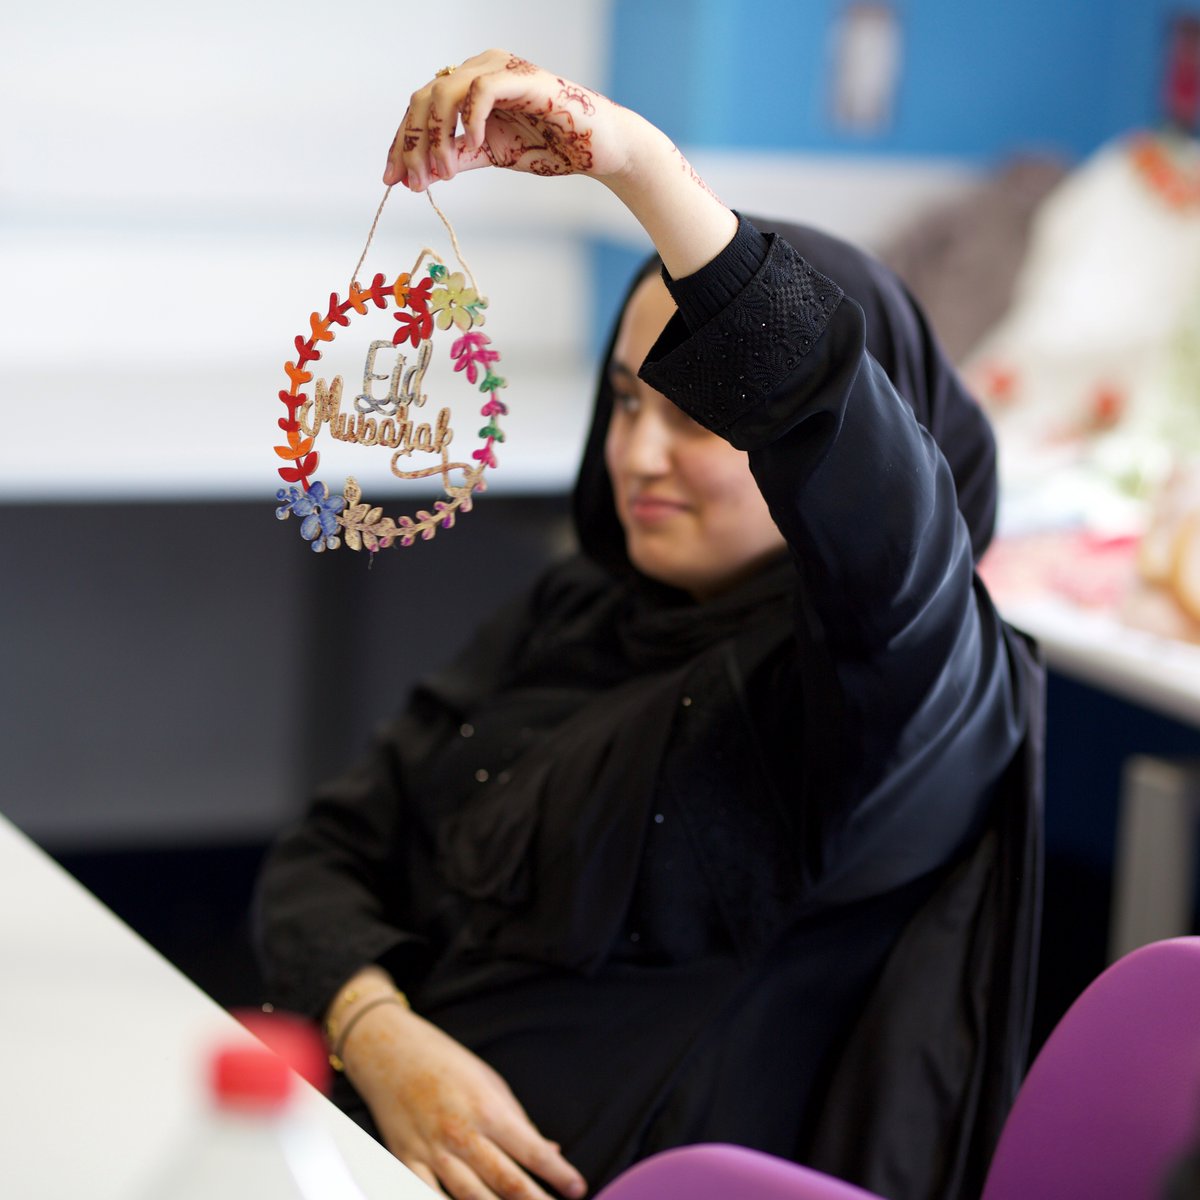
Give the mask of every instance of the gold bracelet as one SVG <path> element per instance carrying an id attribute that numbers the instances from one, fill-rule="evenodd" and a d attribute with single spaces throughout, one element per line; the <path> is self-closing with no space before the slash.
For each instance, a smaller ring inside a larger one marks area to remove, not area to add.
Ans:
<path id="1" fill-rule="evenodd" d="M 342 1012 L 350 1008 L 358 1001 L 378 992 L 381 988 L 389 993 L 396 990 L 392 978 L 380 969 L 372 973 L 363 982 L 347 986 L 336 995 L 333 1003 L 327 1011 L 324 1023 L 324 1031 L 327 1043 L 336 1042 L 336 1017 Z"/>
<path id="2" fill-rule="evenodd" d="M 356 986 L 345 989 L 338 998 L 336 1002 L 328 1011 L 324 1025 L 324 1030 L 327 1043 L 332 1043 L 335 1039 L 335 1017 L 337 1013 L 351 1006 L 364 996 L 362 987 Z"/>
<path id="3" fill-rule="evenodd" d="M 368 1013 L 374 1009 L 386 1004 L 396 1004 L 407 1010 L 411 1007 L 404 993 L 398 990 L 394 990 L 388 993 L 378 996 L 366 1003 L 354 1012 L 339 1032 L 329 1056 L 329 1062 L 335 1071 L 342 1072 L 345 1067 L 342 1054 L 346 1040 L 357 1023 Z"/>

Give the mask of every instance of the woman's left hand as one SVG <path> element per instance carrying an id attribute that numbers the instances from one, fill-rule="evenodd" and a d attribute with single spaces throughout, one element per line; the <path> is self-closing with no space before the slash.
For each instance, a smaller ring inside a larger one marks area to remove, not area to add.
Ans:
<path id="1" fill-rule="evenodd" d="M 496 166 L 540 176 L 580 174 L 600 180 L 631 211 L 650 237 L 673 278 L 689 275 L 711 260 L 729 243 L 738 225 L 735 215 L 714 195 L 667 136 L 640 115 L 507 51 L 492 49 L 441 72 L 413 94 L 390 150 L 383 179 L 389 186 L 399 183 L 417 192 L 468 169 Z"/>
<path id="2" fill-rule="evenodd" d="M 437 76 L 413 94 L 389 154 L 384 183 L 400 183 L 416 191 L 468 169 L 495 166 L 541 175 L 587 174 L 602 179 L 618 174 L 629 160 L 628 137 L 637 135 L 641 119 L 594 91 L 557 76 L 505 50 L 488 50 Z M 454 134 L 460 120 L 463 133 Z"/>

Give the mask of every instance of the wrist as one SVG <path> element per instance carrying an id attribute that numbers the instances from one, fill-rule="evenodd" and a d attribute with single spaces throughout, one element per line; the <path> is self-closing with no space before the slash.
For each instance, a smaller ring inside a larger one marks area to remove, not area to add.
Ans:
<path id="1" fill-rule="evenodd" d="M 601 180 L 630 211 L 649 236 L 672 278 L 677 279 L 690 275 L 716 258 L 734 237 L 739 223 L 735 214 L 716 196 L 666 134 L 637 114 L 622 109 L 630 125 L 627 137 L 628 151 L 623 169 Z"/>
<path id="2" fill-rule="evenodd" d="M 624 147 L 624 159 L 616 169 L 597 178 L 641 220 L 639 210 L 652 204 L 655 193 L 660 191 L 678 153 L 670 138 L 658 128 L 633 110 L 616 106 L 616 120 L 622 125 L 617 139 Z"/>
<path id="3" fill-rule="evenodd" d="M 360 1018 L 346 1028 L 338 1048 L 340 1069 L 364 1097 L 374 1081 L 387 1080 L 393 1076 L 397 1060 L 412 1064 L 414 1051 L 429 1024 L 407 1006 L 385 998 L 383 1002 L 363 1007 Z"/>
<path id="4" fill-rule="evenodd" d="M 344 1054 L 346 1045 L 355 1030 L 372 1012 L 388 1007 L 399 1008 L 409 1012 L 410 1006 L 405 994 L 396 987 L 390 975 L 380 967 L 370 966 L 357 973 L 340 989 L 327 1009 L 323 1029 L 331 1065 L 338 1071 L 344 1070 Z"/>

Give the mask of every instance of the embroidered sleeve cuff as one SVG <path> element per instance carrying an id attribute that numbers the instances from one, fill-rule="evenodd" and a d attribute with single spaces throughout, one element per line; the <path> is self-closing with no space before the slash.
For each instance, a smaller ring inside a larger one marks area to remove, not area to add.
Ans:
<path id="1" fill-rule="evenodd" d="M 680 314 L 674 315 L 639 371 L 640 377 L 667 396 L 697 422 L 746 449 L 769 439 L 756 434 L 746 440 L 731 428 L 744 417 L 765 406 L 805 364 L 805 360 L 824 331 L 843 296 L 842 289 L 808 264 L 787 242 L 771 234 L 766 258 L 745 289 L 726 307 L 693 334 Z"/>
<path id="2" fill-rule="evenodd" d="M 694 273 L 676 280 L 671 278 L 663 267 L 662 277 L 689 330 L 694 333 L 735 300 L 760 269 L 769 249 L 769 240 L 738 213 L 738 228 L 729 245 L 712 261 Z"/>

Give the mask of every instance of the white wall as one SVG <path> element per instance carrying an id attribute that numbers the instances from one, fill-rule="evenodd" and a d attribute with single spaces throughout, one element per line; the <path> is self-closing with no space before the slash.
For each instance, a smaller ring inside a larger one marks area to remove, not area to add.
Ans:
<path id="1" fill-rule="evenodd" d="M 137 0 L 45 0 L 5 14 L 0 32 L 0 379 L 0 500 L 274 495 L 281 368 L 310 312 L 346 286 L 382 193 L 384 155 L 411 92 L 441 66 L 498 43 L 584 82 L 602 84 L 607 76 L 607 0 L 462 0 L 452 5 L 376 0 L 332 6 L 307 0 L 211 0 L 199 6 Z M 436 190 L 491 305 L 488 328 L 502 354 L 512 412 L 497 487 L 563 488 L 573 474 L 590 394 L 588 237 L 597 234 L 640 243 L 642 233 L 604 190 L 579 178 L 546 182 L 481 170 Z M 870 244 L 931 197 L 962 184 L 964 170 L 943 164 L 817 161 L 723 153 L 695 157 L 730 203 L 809 220 Z M 408 269 L 421 245 L 450 248 L 425 198 L 394 190 L 363 271 Z M 326 453 L 331 476 L 362 468 Z"/>
<path id="2" fill-rule="evenodd" d="M 0 89 L 0 375 L 0 498 L 273 493 L 282 365 L 311 311 L 345 288 L 380 198 L 384 156 L 410 93 L 440 67 L 494 44 L 509 45 L 574 77 L 593 81 L 604 76 L 603 1 L 514 0 L 422 5 L 406 0 L 335 5 L 303 0 L 208 0 L 200 6 L 119 0 L 97 5 L 52 0 L 10 9 L 2 19 Z M 546 380 L 560 389 L 586 377 L 586 261 L 579 235 L 580 180 L 539 182 L 479 172 L 440 196 L 493 308 L 489 325 L 510 377 L 511 439 L 526 472 L 538 473 L 538 449 L 572 441 L 586 405 L 545 404 Z M 395 190 L 363 271 L 408 269 L 422 244 L 451 249 L 426 200 Z M 544 301 L 529 320 L 528 280 Z M 545 416 L 524 429 L 531 407 Z M 545 354 L 534 363 L 535 334 Z"/>

